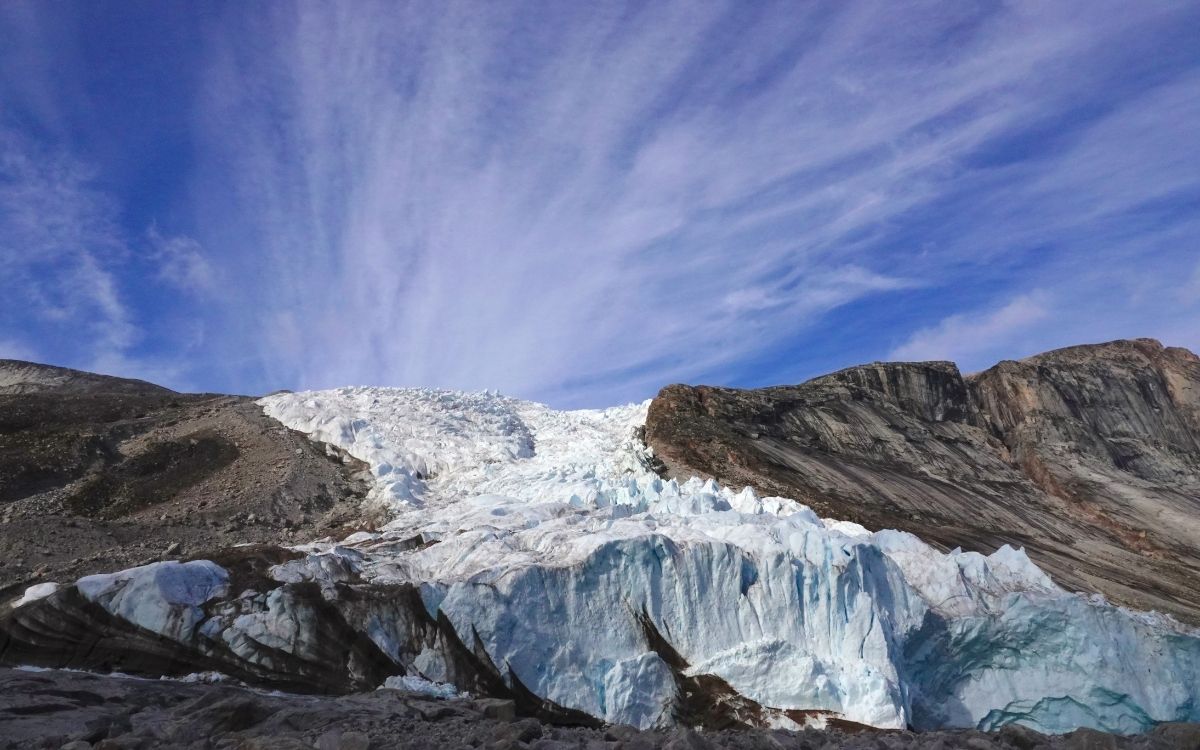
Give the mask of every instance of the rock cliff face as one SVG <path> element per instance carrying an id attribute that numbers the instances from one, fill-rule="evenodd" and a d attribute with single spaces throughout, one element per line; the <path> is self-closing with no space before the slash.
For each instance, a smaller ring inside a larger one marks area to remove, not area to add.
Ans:
<path id="1" fill-rule="evenodd" d="M 645 435 L 665 475 L 681 478 L 696 475 L 806 502 L 821 515 L 854 521 L 870 528 L 900 528 L 946 548 L 960 547 L 987 553 L 1006 543 L 1025 547 L 1032 558 L 1064 587 L 1101 593 L 1120 604 L 1166 612 L 1196 624 L 1200 618 L 1200 454 L 1200 359 L 1190 352 L 1142 339 L 1058 350 L 963 377 L 951 362 L 877 363 L 851 368 L 798 385 L 749 390 L 679 385 L 666 386 L 650 406 Z"/>

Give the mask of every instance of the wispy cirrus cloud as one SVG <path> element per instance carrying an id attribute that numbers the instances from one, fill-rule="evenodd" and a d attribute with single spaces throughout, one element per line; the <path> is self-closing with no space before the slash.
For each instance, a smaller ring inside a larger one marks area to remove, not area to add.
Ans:
<path id="1" fill-rule="evenodd" d="M 378 382 L 490 387 L 571 403 L 644 395 L 669 379 L 738 378 L 738 363 L 795 340 L 840 307 L 920 286 L 935 287 L 1008 251 L 1018 252 L 1195 184 L 1195 173 L 1170 166 L 1166 141 L 1128 148 L 1140 128 L 1160 132 L 1196 123 L 1187 77 L 1131 89 L 1093 113 L 1095 92 L 1081 91 L 1079 70 L 1086 86 L 1103 87 L 1110 46 L 1171 21 L 1171 6 L 1147 8 L 1131 19 L 1100 12 L 1078 14 L 1064 4 L 981 7 L 917 4 L 883 13 L 868 4 L 769 5 L 664 3 L 636 6 L 600 4 L 585 7 L 548 5 L 310 6 L 255 16 L 245 37 L 216 41 L 202 109 L 207 146 L 228 166 L 229 201 L 209 201 L 205 217 L 238 227 L 250 276 L 270 276 L 254 314 L 264 366 L 276 380 L 308 385 Z M 974 319 L 962 316 L 920 333 L 900 351 L 933 351 Z M 1031 122 L 1067 132 L 1045 153 L 1025 153 Z M 921 215 L 940 207 L 948 212 L 940 225 Z M 1163 108 L 1179 112 L 1173 123 L 1159 120 Z"/>
<path id="2" fill-rule="evenodd" d="M 144 378 L 181 388 L 189 387 L 192 381 L 186 354 L 195 347 L 178 328 L 165 332 L 175 345 L 167 355 L 143 350 L 146 338 L 163 333 L 152 330 L 158 316 L 141 311 L 131 298 L 157 283 L 202 294 L 211 288 L 211 273 L 197 243 L 185 237 L 164 237 L 152 226 L 143 238 L 131 238 L 119 222 L 120 207 L 114 198 L 96 185 L 97 171 L 63 149 L 37 143 L 10 128 L 0 127 L 0 268 L 0 357 L 52 362 L 107 373 Z M 145 279 L 133 272 L 140 264 Z"/>
<path id="3" fill-rule="evenodd" d="M 109 329 L 70 346 L 90 353 L 104 341 L 112 367 L 140 357 L 151 339 L 158 366 L 212 388 L 243 391 L 365 383 L 493 388 L 566 406 L 643 398 L 673 379 L 753 385 L 788 380 L 887 354 L 965 357 L 970 366 L 1042 347 L 1129 335 L 1187 338 L 1200 327 L 1200 303 L 1187 297 L 1200 215 L 1200 53 L 1186 31 L 1200 21 L 1193 4 L 1059 3 L 696 3 L 231 4 L 215 14 L 143 7 L 140 23 L 114 23 L 113 39 L 143 35 L 103 90 L 89 88 L 89 56 L 111 44 L 79 44 L 77 65 L 45 53 L 74 32 L 87 41 L 105 14 L 56 24 L 58 8 L 22 4 L 0 12 L 57 43 L 12 44 L 0 50 L 0 93 L 14 92 L 41 127 L 23 129 L 26 142 L 67 138 L 72 122 L 137 139 L 83 140 L 106 154 L 97 161 L 79 144 L 45 149 L 77 164 L 105 164 L 109 179 L 71 182 L 87 235 L 41 266 L 20 260 L 30 310 L 76 309 L 67 316 Z M 183 112 L 155 130 L 132 108 L 111 106 L 108 122 L 90 124 L 115 87 L 151 112 Z M 178 28 L 196 29 L 205 42 L 195 49 L 170 45 L 170 66 L 140 55 Z M 78 300 L 48 293 L 74 270 L 92 278 Z M 48 231 L 36 209 L 26 227 Z M 36 184 L 36 169 L 10 185 Z M 0 238 L 21 236 L 10 220 Z"/>
<path id="4" fill-rule="evenodd" d="M 997 309 L 972 314 L 960 313 L 949 316 L 934 326 L 918 330 L 905 342 L 891 351 L 887 358 L 902 361 L 928 361 L 932 360 L 973 361 L 980 353 L 1003 349 L 1012 350 L 1033 328 L 1046 322 L 1050 313 L 1045 293 L 1033 293 L 1019 296 Z"/>
<path id="5" fill-rule="evenodd" d="M 24 342 L 7 339 L 0 339 L 0 359 L 12 359 L 30 361 L 39 361 L 40 355 L 34 347 Z"/>
<path id="6" fill-rule="evenodd" d="M 199 242 L 189 236 L 165 236 L 153 225 L 146 231 L 146 240 L 151 248 L 147 258 L 157 267 L 158 278 L 183 291 L 204 296 L 212 291 L 215 280 L 215 275 L 208 258 Z"/>
<path id="7" fill-rule="evenodd" d="M 30 142 L 11 130 L 0 129 L 0 262 L 5 270 L 0 287 L 6 301 L 4 308 L 6 329 L 15 334 L 26 328 L 32 334 L 39 324 L 96 356 L 130 348 L 139 332 L 121 299 L 111 266 L 125 251 L 114 216 L 111 199 L 89 186 L 94 175 L 70 156 Z M 27 343 L 22 348 L 31 350 L 35 347 Z"/>
<path id="8" fill-rule="evenodd" d="M 130 222 L 137 206 L 113 181 L 112 158 L 136 165 L 144 156 L 141 146 L 120 142 L 127 129 L 97 120 L 98 100 L 90 99 L 83 83 L 89 71 L 80 33 L 87 30 L 81 6 L 12 2 L 0 6 L 0 269 L 0 356 L 33 360 L 149 379 L 178 387 L 189 387 L 194 364 L 187 361 L 196 348 L 179 324 L 190 313 L 163 292 L 168 288 L 196 290 L 212 282 L 209 268 L 197 242 Z M 83 145 L 100 142 L 112 150 L 107 162 Z M 109 130 L 80 136 L 80 121 L 98 131 Z M 127 101 L 128 89 L 104 94 Z M 106 58 L 105 66 L 122 62 Z"/>

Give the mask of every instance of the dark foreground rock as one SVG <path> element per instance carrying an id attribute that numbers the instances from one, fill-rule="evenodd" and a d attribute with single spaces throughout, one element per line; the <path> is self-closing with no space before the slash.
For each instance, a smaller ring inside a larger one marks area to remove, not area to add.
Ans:
<path id="1" fill-rule="evenodd" d="M 810 505 L 821 516 L 855 521 L 871 529 L 899 528 L 949 550 L 955 547 L 989 553 L 1005 543 L 1021 547 L 1060 584 L 1070 589 L 1103 593 L 1112 600 L 1139 609 L 1167 612 L 1192 623 L 1200 623 L 1200 436 L 1200 358 L 1190 352 L 1142 339 L 1054 351 L 1018 362 L 1006 362 L 965 379 L 951 362 L 879 363 L 854 367 L 798 385 L 749 390 L 679 385 L 665 387 L 650 405 L 645 435 L 668 477 L 708 476 L 732 487 L 752 486 L 761 494 L 791 497 Z"/>
<path id="2" fill-rule="evenodd" d="M 119 678 L 76 672 L 0 670 L 0 749 L 57 748 L 109 750 L 159 748 L 253 750 L 378 750 L 382 748 L 533 748 L 537 750 L 666 748 L 685 750 L 720 748 L 817 750 L 839 748 L 882 750 L 908 748 L 1002 750 L 1121 748 L 1152 750 L 1200 748 L 1200 725 L 1167 724 L 1144 736 L 1123 737 L 1084 730 L 1060 737 L 1049 737 L 1015 726 L 998 732 L 954 731 L 919 733 L 851 728 L 793 732 L 761 730 L 700 732 L 684 729 L 667 732 L 640 731 L 620 726 L 589 728 L 559 726 L 515 717 L 505 702 L 463 699 L 441 700 L 397 690 L 382 690 L 336 698 L 264 693 L 226 684 L 199 684 Z"/>
<path id="3" fill-rule="evenodd" d="M 358 525 L 370 475 L 363 464 L 281 426 L 247 397 L 177 393 L 148 383 L 0 359 L 0 601 L 19 595 L 27 586 L 44 581 L 70 581 L 87 574 L 121 569 L 160 559 L 175 559 L 245 543 L 295 541 L 348 533 Z"/>

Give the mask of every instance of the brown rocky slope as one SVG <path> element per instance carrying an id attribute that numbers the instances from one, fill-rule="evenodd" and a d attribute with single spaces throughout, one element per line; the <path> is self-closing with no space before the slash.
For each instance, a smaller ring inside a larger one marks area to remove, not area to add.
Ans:
<path id="1" fill-rule="evenodd" d="M 0 360 L 0 600 L 18 594 L 27 586 L 44 580 L 69 581 L 88 574 L 122 569 L 165 557 L 176 558 L 244 543 L 307 540 L 340 531 L 358 522 L 370 475 L 365 465 L 272 420 L 249 397 L 179 393 L 148 383 L 11 360 Z"/>
<path id="2" fill-rule="evenodd" d="M 1146 338 L 1067 348 L 1000 365 L 964 378 L 950 362 L 878 363 L 854 367 L 797 385 L 748 390 L 682 385 L 666 386 L 650 405 L 645 435 L 668 476 L 708 476 L 733 486 L 751 486 L 761 493 L 797 498 L 824 516 L 856 521 L 869 528 L 898 528 L 940 546 L 990 552 L 1005 543 L 1021 547 L 1060 584 L 1070 589 L 1097 592 L 1128 606 L 1167 612 L 1192 623 L 1200 623 L 1200 425 L 1200 357 Z"/>

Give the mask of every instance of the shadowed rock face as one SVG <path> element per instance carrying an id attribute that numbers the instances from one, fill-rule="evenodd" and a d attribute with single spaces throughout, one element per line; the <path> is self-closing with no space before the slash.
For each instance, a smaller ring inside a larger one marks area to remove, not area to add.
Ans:
<path id="1" fill-rule="evenodd" d="M 869 528 L 898 528 L 944 547 L 990 552 L 1004 543 L 1025 547 L 1033 559 L 1066 588 L 1097 592 L 1138 609 L 1158 609 L 1197 624 L 1200 618 L 1200 465 L 1200 358 L 1188 351 L 1141 339 L 1064 349 L 997 366 L 964 378 L 951 362 L 877 363 L 851 368 L 798 385 L 748 390 L 679 385 L 665 387 L 650 406 L 645 435 L 669 477 L 699 475 L 808 503 L 821 515 L 858 522 Z"/>

